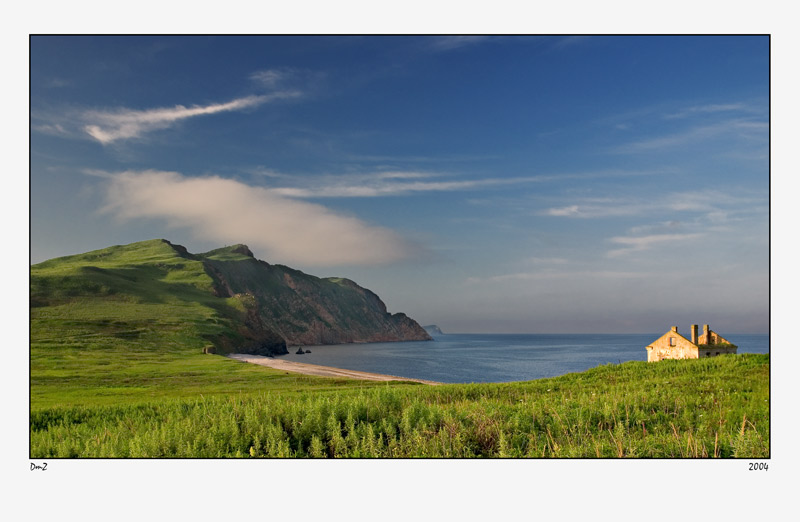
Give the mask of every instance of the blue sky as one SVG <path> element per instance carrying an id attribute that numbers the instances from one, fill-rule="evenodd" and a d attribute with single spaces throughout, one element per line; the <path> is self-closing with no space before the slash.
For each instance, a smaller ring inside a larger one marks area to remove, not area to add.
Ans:
<path id="1" fill-rule="evenodd" d="M 767 37 L 681 36 L 503 37 L 32 37 L 31 48 L 31 262 L 161 236 L 197 252 L 239 242 L 248 244 L 258 258 L 295 267 L 318 276 L 347 276 L 378 293 L 392 310 L 452 332 L 664 332 L 672 325 L 709 324 L 722 333 L 767 332 L 769 305 L 769 42 Z"/>

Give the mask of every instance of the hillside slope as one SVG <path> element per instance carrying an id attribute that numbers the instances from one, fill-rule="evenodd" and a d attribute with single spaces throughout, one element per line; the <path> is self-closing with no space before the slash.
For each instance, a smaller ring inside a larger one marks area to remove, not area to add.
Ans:
<path id="1" fill-rule="evenodd" d="M 201 350 L 213 353 L 238 352 L 264 354 L 287 353 L 287 345 L 385 341 L 424 340 L 430 337 L 417 323 L 403 314 L 389 314 L 383 302 L 373 293 L 346 279 L 321 279 L 287 267 L 257 261 L 245 245 L 237 245 L 202 254 L 191 254 L 185 248 L 162 239 L 157 239 L 49 260 L 31 267 L 31 344 L 38 347 L 156 349 L 164 351 Z"/>

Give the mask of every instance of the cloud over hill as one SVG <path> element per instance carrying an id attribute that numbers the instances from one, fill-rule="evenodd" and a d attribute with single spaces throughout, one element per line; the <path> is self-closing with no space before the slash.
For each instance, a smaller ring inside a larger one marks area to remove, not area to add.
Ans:
<path id="1" fill-rule="evenodd" d="M 321 205 L 283 197 L 267 189 L 216 176 L 188 177 L 176 172 L 147 170 L 124 172 L 107 176 L 108 181 L 104 211 L 122 219 L 153 218 L 165 220 L 169 226 L 189 229 L 198 238 L 227 243 L 246 243 L 259 250 L 271 261 L 283 263 L 297 263 L 309 266 L 333 266 L 345 264 L 374 265 L 391 263 L 413 256 L 420 249 L 391 229 L 369 224 L 359 219 L 337 213 Z"/>

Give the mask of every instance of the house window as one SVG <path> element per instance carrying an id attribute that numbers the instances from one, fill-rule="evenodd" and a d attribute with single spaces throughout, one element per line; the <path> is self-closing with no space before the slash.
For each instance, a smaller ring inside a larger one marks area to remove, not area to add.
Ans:
<path id="1" fill-rule="evenodd" d="M 711 352 L 707 352 L 707 357 L 710 357 L 711 356 Z"/>
<path id="2" fill-rule="evenodd" d="M 715 356 L 716 354 L 718 356 L 720 353 L 721 352 L 716 352 Z"/>
<path id="3" fill-rule="evenodd" d="M 675 346 L 676 344 L 676 338 L 674 337 L 670 337 L 669 340 L 669 345 L 671 346 Z"/>

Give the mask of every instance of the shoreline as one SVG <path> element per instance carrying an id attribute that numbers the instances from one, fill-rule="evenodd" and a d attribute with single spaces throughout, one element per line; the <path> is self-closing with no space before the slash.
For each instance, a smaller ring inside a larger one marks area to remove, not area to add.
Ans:
<path id="1" fill-rule="evenodd" d="M 358 371 L 305 363 L 284 360 L 276 358 L 250 354 L 232 353 L 225 356 L 243 362 L 260 365 L 279 370 L 313 376 L 347 378 L 360 380 L 381 381 L 396 381 L 415 382 L 430 385 L 440 385 L 440 382 L 367 372 Z"/>

